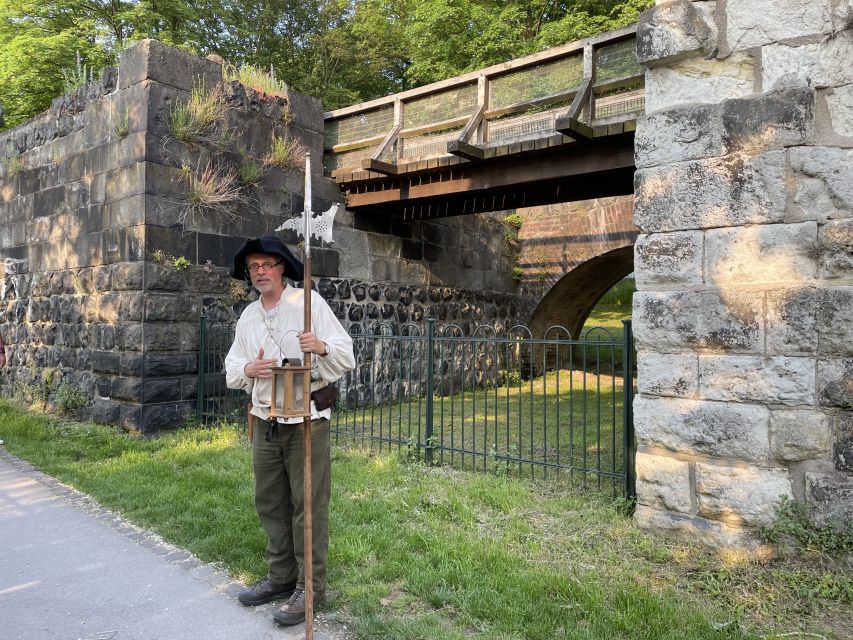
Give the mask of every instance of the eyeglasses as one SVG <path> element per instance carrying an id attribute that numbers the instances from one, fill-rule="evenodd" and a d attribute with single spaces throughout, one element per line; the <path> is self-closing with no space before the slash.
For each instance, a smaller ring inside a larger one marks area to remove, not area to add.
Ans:
<path id="1" fill-rule="evenodd" d="M 254 274 L 261 270 L 267 272 L 271 270 L 283 262 L 284 261 L 280 260 L 274 263 L 267 261 L 260 263 L 254 262 L 248 265 L 246 269 L 248 273 Z"/>

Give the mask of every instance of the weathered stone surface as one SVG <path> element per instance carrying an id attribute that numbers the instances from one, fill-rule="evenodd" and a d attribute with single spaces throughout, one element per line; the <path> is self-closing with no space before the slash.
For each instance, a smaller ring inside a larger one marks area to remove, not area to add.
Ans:
<path id="1" fill-rule="evenodd" d="M 673 62 L 691 53 L 708 53 L 713 49 L 717 35 L 716 25 L 705 5 L 713 3 L 696 3 L 685 0 L 673 0 L 667 2 L 659 3 L 653 8 L 643 13 L 637 25 L 637 57 L 640 64 L 651 66 L 657 64 Z"/>
<path id="2" fill-rule="evenodd" d="M 678 232 L 640 235 L 635 244 L 635 268 L 637 285 L 641 288 L 646 288 L 652 285 L 673 286 L 697 285 L 703 283 L 703 269 L 702 265 L 704 237 L 702 233 L 698 232 Z"/>
<path id="3" fill-rule="evenodd" d="M 853 216 L 853 149 L 844 149 L 828 147 L 796 147 L 789 151 L 791 167 L 795 171 L 796 187 L 794 198 L 795 212 L 800 218 L 821 221 L 832 218 Z"/>
<path id="4" fill-rule="evenodd" d="M 644 232 L 685 230 L 759 223 L 781 222 L 784 218 L 786 195 L 784 151 L 772 151 L 755 157 L 738 154 L 729 155 L 722 158 L 686 162 L 669 166 L 638 170 L 635 179 L 634 221 Z"/>
<path id="5" fill-rule="evenodd" d="M 720 102 L 726 99 L 744 97 L 753 93 L 755 66 L 752 56 L 742 53 L 736 53 L 726 59 L 717 59 L 691 58 L 669 66 L 650 69 L 646 71 L 646 96 L 645 109 L 647 114 L 690 104 L 703 104 Z"/>
<path id="6" fill-rule="evenodd" d="M 820 311 L 817 316 L 817 326 L 819 337 L 819 353 L 834 356 L 848 356 L 853 355 L 853 315 L 853 287 L 837 287 L 835 288 L 827 288 L 823 293 Z"/>
<path id="7" fill-rule="evenodd" d="M 634 514 L 634 524 L 640 528 L 652 530 L 657 534 L 663 534 L 681 540 L 703 545 L 708 545 L 721 548 L 749 546 L 752 542 L 745 528 L 676 512 L 668 512 L 655 509 L 639 504 Z"/>
<path id="8" fill-rule="evenodd" d="M 828 415 L 814 410 L 775 410 L 771 412 L 770 427 L 770 446 L 773 459 L 782 463 L 809 460 L 824 460 L 828 458 L 832 439 L 831 421 Z"/>
<path id="9" fill-rule="evenodd" d="M 759 153 L 775 147 L 802 144 L 810 140 L 814 132 L 815 95 L 812 89 L 794 89 L 780 90 L 767 94 L 739 99 L 727 100 L 722 104 L 722 120 L 725 133 L 724 139 L 729 149 L 744 149 Z"/>
<path id="10" fill-rule="evenodd" d="M 666 399 L 637 397 L 634 401 L 635 432 L 640 446 L 659 446 L 674 451 L 742 460 L 750 462 L 765 463 L 768 458 L 769 442 L 768 438 L 769 410 L 764 406 L 680 399 Z"/>
<path id="11" fill-rule="evenodd" d="M 720 106 L 700 105 L 671 109 L 654 113 L 639 119 L 635 136 L 635 155 L 637 168 L 641 168 L 723 155 L 729 151 L 723 139 L 722 119 Z"/>
<path id="12" fill-rule="evenodd" d="M 748 292 L 728 291 L 705 291 L 701 292 L 637 292 L 633 299 L 634 332 L 640 349 L 668 352 L 695 349 L 714 351 L 731 351 L 745 353 L 761 353 L 764 347 L 763 297 Z"/>
<path id="13" fill-rule="evenodd" d="M 694 397 L 698 390 L 698 356 L 691 354 L 662 354 L 640 350 L 637 355 L 638 375 L 637 380 L 638 392 L 645 395 L 685 397 Z"/>
<path id="14" fill-rule="evenodd" d="M 820 289 L 812 287 L 775 290 L 767 292 L 766 333 L 766 346 L 768 355 L 807 355 L 816 353 L 818 341 L 817 319 L 823 295 Z"/>
<path id="15" fill-rule="evenodd" d="M 124 89 L 144 80 L 152 80 L 188 91 L 192 90 L 193 84 L 202 78 L 209 87 L 222 82 L 222 67 L 217 63 L 193 55 L 153 40 L 142 40 L 121 52 L 118 75 L 118 88 Z"/>
<path id="16" fill-rule="evenodd" d="M 145 322 L 166 321 L 176 322 L 196 320 L 201 310 L 192 300 L 188 300 L 186 296 L 149 293 L 145 302 Z"/>
<path id="17" fill-rule="evenodd" d="M 762 468 L 752 466 L 744 468 L 728 467 L 696 462 L 696 489 L 699 515 L 732 524 L 745 524 L 755 526 L 770 524 L 774 519 L 776 510 L 782 497 L 792 498 L 791 480 L 787 470 Z"/>
<path id="18" fill-rule="evenodd" d="M 775 403 L 789 405 L 810 405 L 815 403 L 815 382 L 816 362 L 813 358 L 790 357 L 732 356 L 703 356 L 699 356 L 699 394 L 702 399 L 741 402 Z"/>
<path id="19" fill-rule="evenodd" d="M 848 85 L 836 88 L 826 96 L 826 101 L 830 116 L 834 133 L 840 136 L 847 137 L 853 137 L 853 85 Z"/>
<path id="20" fill-rule="evenodd" d="M 853 57 L 853 32 L 848 30 L 837 33 L 834 37 L 823 39 L 817 43 L 794 46 L 776 43 L 761 48 L 761 64 L 762 86 L 765 91 L 783 87 L 812 87 L 817 88 L 836 87 L 853 82 L 853 67 L 848 63 Z"/>
<path id="21" fill-rule="evenodd" d="M 831 220 L 819 228 L 818 246 L 820 251 L 821 276 L 828 279 L 853 277 L 853 218 L 848 219 Z"/>
<path id="22" fill-rule="evenodd" d="M 818 272 L 816 251 L 817 237 L 817 225 L 814 221 L 790 224 L 758 225 L 743 227 L 712 229 L 705 233 L 705 260 L 704 269 L 706 282 L 718 285 L 735 284 L 794 284 L 814 282 Z"/>
<path id="23" fill-rule="evenodd" d="M 847 409 L 853 409 L 853 358 L 845 359 L 826 359 L 818 362 L 818 401 L 821 406 L 836 407 Z"/>
<path id="24" fill-rule="evenodd" d="M 806 501 L 811 520 L 819 526 L 845 527 L 848 531 L 853 530 L 853 489 L 853 481 L 848 474 L 827 474 L 805 473 Z"/>
<path id="25" fill-rule="evenodd" d="M 636 484 L 638 503 L 647 506 L 685 513 L 689 513 L 691 509 L 691 495 L 689 463 L 669 457 L 659 456 L 638 452 L 636 456 Z"/>
<path id="26" fill-rule="evenodd" d="M 726 3 L 726 26 L 721 53 L 742 50 L 783 40 L 818 34 L 828 34 L 834 31 L 831 15 L 832 0 L 786 0 L 783 4 L 776 0 L 738 0 Z"/>
<path id="27" fill-rule="evenodd" d="M 832 451 L 835 467 L 838 471 L 853 472 L 853 413 L 849 412 L 842 412 L 838 417 L 835 432 L 834 442 Z"/>

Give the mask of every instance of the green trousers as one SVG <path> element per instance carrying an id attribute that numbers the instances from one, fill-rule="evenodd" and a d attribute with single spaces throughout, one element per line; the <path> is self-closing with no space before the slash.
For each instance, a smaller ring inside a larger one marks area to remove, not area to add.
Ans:
<path id="1" fill-rule="evenodd" d="M 304 587 L 304 504 L 303 481 L 304 475 L 303 424 L 280 424 L 270 435 L 270 442 L 266 440 L 268 430 L 266 422 L 256 421 L 253 437 L 253 465 L 255 480 L 255 505 L 262 526 L 268 537 L 266 553 L 269 580 L 280 583 L 287 583 L 297 579 L 299 587 Z M 329 421 L 325 419 L 312 420 L 312 527 L 313 531 L 312 560 L 314 592 L 324 590 L 328 552 L 329 522 L 329 507 L 331 488 Z"/>

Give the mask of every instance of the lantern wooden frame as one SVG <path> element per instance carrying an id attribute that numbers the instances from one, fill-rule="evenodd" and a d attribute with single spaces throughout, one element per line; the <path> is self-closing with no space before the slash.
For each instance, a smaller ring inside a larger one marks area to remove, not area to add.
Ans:
<path id="1" fill-rule="evenodd" d="M 310 417 L 311 371 L 311 366 L 295 366 L 287 364 L 281 367 L 272 367 L 272 391 L 269 418 L 301 418 Z M 301 398 L 297 397 L 300 380 L 302 388 Z M 283 397 L 278 396 L 281 388 Z"/>

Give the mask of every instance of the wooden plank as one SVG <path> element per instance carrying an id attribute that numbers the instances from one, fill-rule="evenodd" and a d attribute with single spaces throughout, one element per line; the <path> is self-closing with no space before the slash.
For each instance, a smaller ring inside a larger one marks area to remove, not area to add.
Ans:
<path id="1" fill-rule="evenodd" d="M 483 119 L 483 115 L 485 110 L 485 104 L 480 104 L 478 108 L 468 121 L 459 136 L 458 141 L 467 142 L 471 136 L 471 135 L 479 126 Z"/>
<path id="2" fill-rule="evenodd" d="M 357 140 L 335 145 L 330 149 L 326 149 L 326 150 L 336 154 L 380 143 L 384 139 L 384 135 L 379 135 L 368 138 Z"/>
<path id="3" fill-rule="evenodd" d="M 624 127 L 623 123 L 614 123 L 607 126 L 607 135 L 616 135 L 624 133 Z"/>
<path id="4" fill-rule="evenodd" d="M 362 169 L 372 171 L 384 175 L 396 175 L 399 171 L 398 165 L 393 164 L 382 161 L 375 158 L 366 158 L 362 160 L 361 165 Z"/>
<path id="5" fill-rule="evenodd" d="M 485 156 L 483 148 L 460 140 L 452 140 L 447 142 L 447 152 L 454 155 L 472 160 L 482 160 Z"/>
<path id="6" fill-rule="evenodd" d="M 526 140 L 521 142 L 521 151 L 524 152 L 532 151 L 536 149 L 535 140 Z"/>
<path id="7" fill-rule="evenodd" d="M 627 132 L 635 132 L 636 130 L 637 125 L 637 121 L 635 120 L 629 120 L 624 122 L 624 131 Z"/>
<path id="8" fill-rule="evenodd" d="M 370 159 L 380 160 L 390 146 L 396 141 L 401 129 L 401 124 L 396 124 L 385 138 L 374 153 Z"/>
<path id="9" fill-rule="evenodd" d="M 558 118 L 555 122 L 555 130 L 570 136 L 576 140 L 580 139 L 585 140 L 592 140 L 594 136 L 594 130 L 588 125 L 575 118 L 569 117 Z"/>

